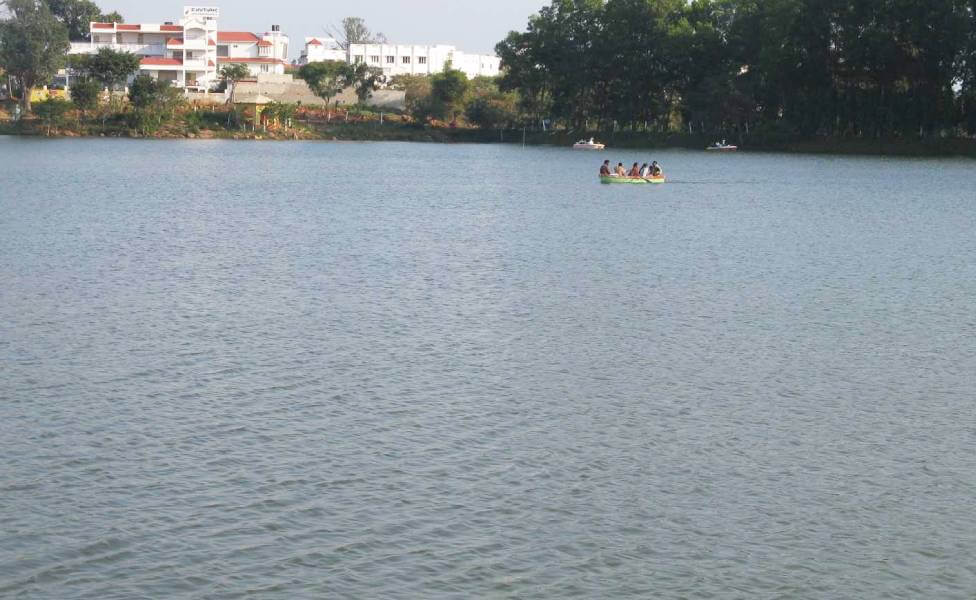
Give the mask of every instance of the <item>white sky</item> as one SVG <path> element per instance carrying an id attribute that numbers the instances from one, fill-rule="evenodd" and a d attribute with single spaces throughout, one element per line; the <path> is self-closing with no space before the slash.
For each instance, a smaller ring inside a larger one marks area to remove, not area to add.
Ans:
<path id="1" fill-rule="evenodd" d="M 148 0 L 95 0 L 104 13 L 118 10 L 129 23 L 157 23 L 180 20 L 183 5 L 216 6 L 221 9 L 219 29 L 264 32 L 273 24 L 279 24 L 291 40 L 290 53 L 294 59 L 300 53 L 304 37 L 322 35 L 324 27 L 339 24 L 344 17 L 357 16 L 365 18 L 371 30 L 384 33 L 391 42 L 410 44 L 451 44 L 466 52 L 488 53 L 512 30 L 524 30 L 529 16 L 548 4 L 548 0 L 358 0 L 354 2 L 333 0 L 218 0 L 191 2 Z"/>

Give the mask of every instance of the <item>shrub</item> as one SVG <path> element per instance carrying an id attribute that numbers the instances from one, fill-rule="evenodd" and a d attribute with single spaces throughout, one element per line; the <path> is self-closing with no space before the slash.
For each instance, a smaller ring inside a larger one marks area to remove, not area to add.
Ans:
<path id="1" fill-rule="evenodd" d="M 95 109 L 98 105 L 99 95 L 101 91 L 101 87 L 99 83 L 91 79 L 82 79 L 75 82 L 70 89 L 71 102 L 81 111 L 83 115 L 88 111 Z"/>
<path id="2" fill-rule="evenodd" d="M 72 107 L 71 102 L 58 98 L 53 97 L 40 102 L 35 103 L 33 107 L 33 112 L 46 125 L 47 131 L 47 136 L 51 134 L 52 127 L 57 127 L 63 123 L 68 112 Z"/>

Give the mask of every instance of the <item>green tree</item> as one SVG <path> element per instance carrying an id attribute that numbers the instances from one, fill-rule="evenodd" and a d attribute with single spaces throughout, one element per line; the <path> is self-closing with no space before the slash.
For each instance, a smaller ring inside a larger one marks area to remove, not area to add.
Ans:
<path id="1" fill-rule="evenodd" d="M 95 54 L 72 56 L 71 60 L 73 69 L 87 75 L 105 87 L 113 90 L 123 86 L 140 67 L 140 57 L 134 54 L 109 48 L 100 48 Z"/>
<path id="2" fill-rule="evenodd" d="M 304 80 L 315 95 L 323 99 L 327 103 L 343 89 L 345 77 L 348 67 L 346 63 L 338 61 L 315 62 L 304 65 L 299 69 L 297 74 L 300 79 Z"/>
<path id="3" fill-rule="evenodd" d="M 53 127 L 60 126 L 64 121 L 66 115 L 72 107 L 71 102 L 58 98 L 49 98 L 35 104 L 34 111 L 37 117 L 39 117 L 46 127 L 46 133 L 49 137 Z"/>
<path id="4" fill-rule="evenodd" d="M 99 20 L 102 12 L 97 5 L 89 0 L 45 0 L 52 14 L 65 25 L 68 31 L 69 40 L 81 40 L 88 39 L 90 35 L 90 22 Z"/>
<path id="5" fill-rule="evenodd" d="M 105 14 L 100 15 L 98 21 L 105 23 L 125 23 L 123 16 L 117 11 L 113 11 L 113 12 Z"/>
<path id="6" fill-rule="evenodd" d="M 249 78 L 251 74 L 249 69 L 246 65 L 238 63 L 233 63 L 222 67 L 219 74 L 222 80 L 231 82 L 235 82 Z"/>
<path id="7" fill-rule="evenodd" d="M 83 78 L 75 81 L 70 89 L 71 102 L 80 110 L 84 117 L 88 112 L 97 108 L 102 87 L 98 82 L 87 78 Z"/>
<path id="8" fill-rule="evenodd" d="M 448 63 L 443 71 L 432 76 L 431 81 L 431 92 L 430 96 L 432 112 L 432 116 L 444 119 L 448 117 L 454 117 L 463 110 L 468 91 L 470 86 L 466 74 L 461 71 L 453 69 Z"/>
<path id="9" fill-rule="evenodd" d="M 225 91 L 229 84 L 232 88 L 237 82 L 251 77 L 250 70 L 246 65 L 238 63 L 233 63 L 222 67 L 219 73 L 221 80 L 221 84 L 217 91 Z"/>
<path id="10" fill-rule="evenodd" d="M 7 0 L 6 5 L 9 17 L 0 22 L 0 66 L 17 79 L 23 89 L 22 104 L 25 114 L 31 111 L 31 90 L 38 85 L 47 82 L 66 63 L 65 54 L 70 46 L 65 26 L 51 14 L 46 4 L 37 0 Z"/>
<path id="11" fill-rule="evenodd" d="M 368 66 L 364 63 L 346 64 L 342 70 L 339 82 L 342 88 L 353 87 L 359 102 L 363 103 L 368 100 L 372 93 L 377 87 L 379 79 L 382 75 L 382 70 Z"/>
<path id="12" fill-rule="evenodd" d="M 513 32 L 495 48 L 506 70 L 500 83 L 502 89 L 508 91 L 517 89 L 521 92 L 524 110 L 540 116 L 547 114 L 579 127 L 605 107 L 605 74 L 621 67 L 613 64 L 620 58 L 606 55 L 599 47 L 601 32 L 604 26 L 602 20 L 603 0 L 554 0 L 550 6 L 545 7 L 529 19 L 527 31 L 523 33 Z"/>

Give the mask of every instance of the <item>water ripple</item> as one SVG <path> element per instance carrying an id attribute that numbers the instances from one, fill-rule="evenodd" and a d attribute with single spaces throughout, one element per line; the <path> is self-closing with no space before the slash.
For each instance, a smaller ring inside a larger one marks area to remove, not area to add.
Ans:
<path id="1" fill-rule="evenodd" d="M 592 158 L 557 149 L 393 144 L 247 144 L 0 139 L 0 454 L 0 598 L 102 598 L 972 598 L 976 585 L 975 451 L 971 407 L 976 372 L 974 171 L 969 161 L 661 153 L 677 185 L 624 191 L 594 184 Z M 434 164 L 439 172 L 478 172 L 479 179 L 426 177 Z M 380 165 L 385 176 L 366 182 L 363 165 Z M 161 154 L 177 177 L 160 179 Z M 542 178 L 554 164 L 565 168 L 564 177 Z"/>

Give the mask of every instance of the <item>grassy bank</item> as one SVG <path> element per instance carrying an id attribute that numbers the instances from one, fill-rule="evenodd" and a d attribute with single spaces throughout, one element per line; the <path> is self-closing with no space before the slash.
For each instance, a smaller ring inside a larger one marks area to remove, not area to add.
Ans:
<path id="1" fill-rule="evenodd" d="M 186 138 L 221 139 L 369 141 L 395 141 L 441 143 L 507 143 L 567 147 L 580 138 L 592 136 L 614 149 L 684 148 L 698 151 L 716 140 L 711 136 L 650 132 L 591 132 L 584 134 L 562 130 L 549 131 L 491 130 L 464 127 L 452 128 L 442 124 L 419 124 L 398 116 L 384 118 L 382 124 L 377 114 L 358 114 L 350 118 L 297 118 L 287 127 L 275 125 L 254 127 L 228 119 L 229 110 L 199 110 L 179 115 L 149 134 L 134 129 L 125 115 L 113 115 L 105 119 L 73 117 L 56 124 L 30 119 L 15 122 L 0 119 L 0 135 L 15 135 L 65 137 L 120 137 L 169 139 Z M 885 155 L 898 156 L 961 156 L 976 157 L 976 138 L 930 138 L 918 139 L 802 138 L 780 135 L 750 134 L 728 139 L 747 151 L 770 151 L 798 153 Z"/>

